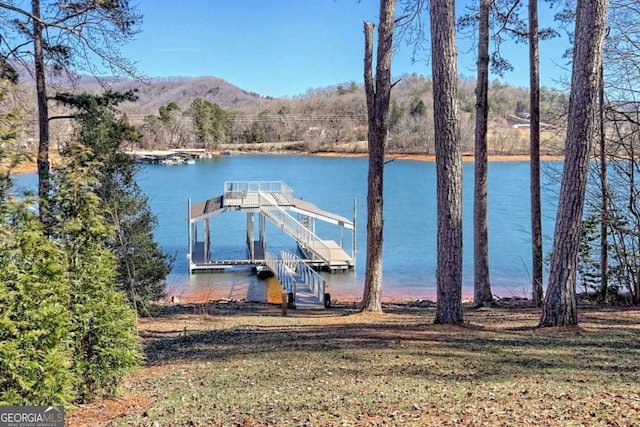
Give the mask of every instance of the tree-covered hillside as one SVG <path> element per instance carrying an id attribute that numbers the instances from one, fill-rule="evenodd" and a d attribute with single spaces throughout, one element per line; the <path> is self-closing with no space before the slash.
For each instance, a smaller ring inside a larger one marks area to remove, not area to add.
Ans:
<path id="1" fill-rule="evenodd" d="M 302 149 L 309 151 L 361 151 L 366 149 L 366 104 L 363 86 L 352 81 L 323 88 L 310 89 L 303 95 L 291 98 L 267 98 L 245 91 L 217 77 L 166 77 L 140 81 L 125 79 L 114 79 L 108 82 L 112 90 L 121 92 L 136 90 L 137 101 L 124 103 L 119 107 L 128 122 L 141 132 L 138 148 L 155 149 L 190 147 L 216 149 L 227 145 L 299 142 Z M 432 81 L 424 76 L 413 74 L 396 77 L 391 97 L 388 151 L 392 153 L 419 153 L 433 154 Z M 526 154 L 528 149 L 528 89 L 512 86 L 495 79 L 489 87 L 489 154 Z M 562 151 L 555 130 L 559 128 L 568 98 L 564 92 L 542 87 L 541 94 L 543 127 L 548 131 L 543 135 L 543 154 L 557 154 Z M 473 147 L 475 99 L 475 79 L 459 78 L 459 97 L 462 120 L 461 130 L 466 152 L 471 152 Z M 66 91 L 65 87 L 73 87 L 76 92 L 101 93 L 105 88 L 90 77 L 80 76 L 75 80 L 57 81 L 51 92 Z M 21 144 L 28 147 L 36 141 L 35 111 L 27 108 Z M 52 142 L 63 141 L 71 130 L 70 120 L 51 120 Z M 33 105 L 34 87 L 28 75 L 21 74 L 20 97 L 23 106 Z M 65 107 L 52 104 L 53 116 L 65 116 Z M 256 145 L 255 150 L 268 150 L 267 145 Z"/>
<path id="2" fill-rule="evenodd" d="M 226 104 L 198 96 L 185 108 L 181 100 L 173 100 L 144 116 L 136 114 L 132 121 L 142 132 L 141 147 L 149 148 L 199 147 L 213 149 L 222 144 L 255 144 L 299 141 L 308 151 L 360 150 L 363 145 L 357 143 L 366 140 L 366 105 L 363 86 L 352 82 L 311 90 L 299 97 L 274 99 L 256 98 L 254 103 L 231 108 Z M 390 112 L 389 151 L 405 153 L 433 153 L 433 133 L 432 80 L 414 74 L 402 76 L 393 88 Z M 489 89 L 490 117 L 490 153 L 495 154 L 522 154 L 528 151 L 528 89 L 512 87 L 495 79 Z M 547 141 L 542 150 L 550 154 L 559 153 L 553 129 L 557 127 L 558 118 L 562 117 L 568 97 L 560 91 L 543 88 L 541 97 L 542 105 L 542 119 L 545 123 Z M 462 132 L 466 151 L 472 151 L 475 101 L 475 80 L 461 79 L 459 93 L 463 121 Z M 142 93 L 139 105 L 150 105 Z"/>

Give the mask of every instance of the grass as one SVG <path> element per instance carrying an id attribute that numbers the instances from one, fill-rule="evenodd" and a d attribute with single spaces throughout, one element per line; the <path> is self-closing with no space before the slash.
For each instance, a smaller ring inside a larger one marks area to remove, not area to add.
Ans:
<path id="1" fill-rule="evenodd" d="M 282 317 L 279 307 L 262 304 L 176 306 L 161 318 L 140 320 L 140 331 L 146 345 L 146 367 L 125 382 L 120 399 L 92 404 L 73 411 L 69 417 L 72 425 L 154 426 L 322 425 L 341 426 L 388 425 L 511 425 L 640 425 L 640 311 L 623 308 L 581 307 L 581 328 L 536 329 L 539 311 L 528 307 L 497 307 L 465 312 L 465 326 L 433 325 L 434 309 L 389 304 L 384 315 L 358 314 L 354 308 L 344 307 L 321 312 L 290 311 L 288 317 Z"/>

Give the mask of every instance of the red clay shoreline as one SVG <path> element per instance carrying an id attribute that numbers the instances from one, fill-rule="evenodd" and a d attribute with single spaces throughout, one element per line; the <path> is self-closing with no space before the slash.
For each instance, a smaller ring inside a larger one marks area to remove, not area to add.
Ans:
<path id="1" fill-rule="evenodd" d="M 232 297 L 224 292 L 213 292 L 209 289 L 204 289 L 199 291 L 192 290 L 191 292 L 173 292 L 169 291 L 165 303 L 173 303 L 196 304 L 215 303 L 250 303 L 281 304 L 281 290 L 275 293 L 269 292 L 265 295 L 265 300 L 258 301 L 244 298 Z M 437 298 L 435 289 L 425 290 L 424 294 L 418 295 L 404 295 L 397 289 L 392 292 L 385 293 L 383 282 L 383 295 L 381 299 L 383 303 L 392 304 L 422 304 L 435 302 Z M 530 296 L 523 292 L 515 292 L 508 287 L 502 286 L 495 286 L 493 289 L 494 300 L 525 299 Z M 335 290 L 332 293 L 330 288 L 332 302 L 342 305 L 348 305 L 359 304 L 362 300 L 362 296 L 354 296 L 350 294 L 345 294 Z M 463 303 L 468 303 L 473 301 L 473 291 L 467 286 L 463 287 L 462 300 Z"/>
<path id="2" fill-rule="evenodd" d="M 296 155 L 318 157 L 353 158 L 361 158 L 368 157 L 368 152 L 347 152 L 337 151 L 317 152 L 295 151 L 291 150 L 263 151 L 254 150 L 248 151 L 233 151 L 233 155 L 272 155 L 277 156 Z M 413 154 L 391 153 L 384 156 L 388 159 L 393 160 L 410 160 L 432 162 L 436 160 L 435 155 L 427 154 Z M 529 161 L 530 157 L 527 155 L 488 155 L 488 162 L 516 162 Z M 37 172 L 37 166 L 35 162 L 28 162 L 13 169 L 11 173 L 16 174 L 33 173 Z M 563 160 L 565 157 L 558 155 L 545 155 L 541 156 L 541 161 L 556 161 Z M 470 154 L 463 154 L 463 162 L 470 162 L 474 161 L 474 156 Z M 211 154 L 218 156 L 223 156 L 222 152 L 218 151 L 212 151 Z M 52 166 L 55 167 L 55 161 Z M 0 171 L 2 166 L 0 164 Z"/>
<path id="3" fill-rule="evenodd" d="M 432 162 L 436 161 L 436 156 L 429 154 L 411 154 L 391 153 L 385 155 L 385 158 L 401 160 L 412 160 Z M 367 157 L 368 153 L 329 152 L 316 152 L 314 153 L 303 153 L 306 155 L 320 157 L 343 157 L 347 158 L 352 157 L 356 158 Z M 526 155 L 488 155 L 488 162 L 506 162 L 510 161 L 514 162 L 529 161 L 531 156 Z M 564 160 L 564 157 L 559 155 L 545 155 L 541 156 L 541 161 L 557 161 Z M 471 162 L 475 160 L 474 156 L 471 154 L 463 154 L 462 158 L 463 162 Z M 258 153 L 250 153 L 254 154 Z"/>

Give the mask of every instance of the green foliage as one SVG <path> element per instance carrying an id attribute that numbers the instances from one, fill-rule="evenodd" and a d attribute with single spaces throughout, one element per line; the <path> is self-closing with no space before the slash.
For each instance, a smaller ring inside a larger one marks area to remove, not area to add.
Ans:
<path id="1" fill-rule="evenodd" d="M 23 405 L 66 404 L 74 398 L 74 376 L 70 369 L 71 357 L 69 335 L 72 317 L 69 308 L 69 284 L 66 278 L 62 251 L 46 237 L 30 203 L 25 201 L 20 202 L 10 196 L 0 199 L 0 404 Z"/>
<path id="2" fill-rule="evenodd" d="M 113 394 L 122 377 L 138 365 L 141 358 L 139 342 L 137 338 L 135 312 L 128 304 L 123 294 L 116 289 L 115 276 L 117 261 L 113 253 L 105 243 L 113 230 L 106 220 L 101 200 L 93 190 L 99 186 L 98 176 L 100 164 L 94 161 L 92 150 L 78 144 L 71 144 L 62 153 L 66 160 L 54 173 L 54 194 L 52 211 L 56 220 L 55 235 L 64 249 L 67 257 L 67 273 L 70 284 L 71 306 L 73 317 L 72 333 L 74 354 L 72 370 L 79 379 L 78 396 L 83 401 Z"/>
<path id="3" fill-rule="evenodd" d="M 106 204 L 107 212 L 107 219 L 114 228 L 114 235 L 107 240 L 107 244 L 114 252 L 119 261 L 116 278 L 119 289 L 123 291 L 136 309 L 140 310 L 146 303 L 159 300 L 165 297 L 165 280 L 171 270 L 173 258 L 163 252 L 153 235 L 153 230 L 157 225 L 157 219 L 150 209 L 147 198 L 136 185 L 127 192 L 121 191 L 112 195 Z"/>
<path id="4" fill-rule="evenodd" d="M 568 94 L 564 93 L 559 90 L 542 86 L 540 89 L 540 108 L 542 113 L 548 115 L 558 115 L 563 113 L 568 106 L 569 98 Z"/>
<path id="5" fill-rule="evenodd" d="M 601 283 L 600 238 L 601 239 L 599 214 L 595 212 L 591 212 L 586 216 L 581 225 L 579 247 L 578 251 L 577 278 L 578 281 L 577 286 L 581 286 L 583 290 L 586 294 L 594 295 L 601 300 L 605 299 L 602 294 Z M 619 258 L 620 254 L 615 242 L 610 240 L 609 245 L 608 285 L 606 298 L 606 302 L 615 302 L 618 297 L 620 288 L 620 282 L 619 278 L 620 270 Z M 545 263 L 549 263 L 551 259 L 550 252 L 545 259 Z"/>
<path id="6" fill-rule="evenodd" d="M 5 105 L 6 97 L 17 89 L 15 82 L 8 81 L 0 78 L 0 111 L 5 111 L 0 118 L 0 201 L 8 196 L 10 188 L 10 174 L 13 169 L 22 162 L 27 155 L 15 147 L 15 141 L 21 129 L 21 113 L 11 105 Z M 0 58 L 0 71 L 2 66 L 2 61 Z"/>
<path id="7" fill-rule="evenodd" d="M 19 75 L 15 68 L 7 59 L 4 55 L 0 55 L 0 80 L 9 82 L 10 83 L 17 84 L 19 79 Z"/>
<path id="8" fill-rule="evenodd" d="M 359 92 L 361 89 L 359 85 L 355 82 L 351 81 L 353 82 L 348 83 L 348 86 L 340 85 L 338 85 L 336 89 L 336 93 L 340 96 Z"/>
<path id="9" fill-rule="evenodd" d="M 231 124 L 229 113 L 217 104 L 201 98 L 197 98 L 190 104 L 189 112 L 192 116 L 197 141 L 204 146 L 213 141 L 213 143 L 223 141 L 228 130 Z"/>
<path id="10" fill-rule="evenodd" d="M 122 152 L 121 147 L 126 141 L 134 140 L 138 137 L 134 129 L 115 116 L 112 104 L 128 98 L 124 95 L 108 93 L 101 97 L 81 95 L 82 104 L 72 101 L 70 105 L 80 106 L 78 140 L 91 150 L 85 155 L 97 174 L 93 191 L 100 199 L 102 208 L 111 231 L 105 235 L 105 243 L 116 255 L 118 261 L 116 279 L 117 287 L 127 295 L 134 308 L 165 297 L 165 280 L 171 269 L 173 261 L 172 257 L 164 253 L 154 238 L 153 231 L 157 225 L 157 219 L 150 209 L 147 197 L 142 193 L 135 179 L 137 169 L 132 157 Z M 179 108 L 171 102 L 163 111 L 169 113 Z"/>
<path id="11" fill-rule="evenodd" d="M 33 201 L 28 199 L 20 201 L 12 194 L 10 171 L 21 159 L 10 146 L 16 136 L 17 124 L 17 114 L 10 112 L 2 117 L 0 124 L 0 162 L 4 168 L 0 177 L 0 404 L 22 405 L 33 404 L 66 404 L 74 398 L 73 382 L 74 377 L 70 369 L 69 333 L 71 325 L 71 314 L 69 308 L 69 286 L 66 279 L 62 250 L 44 235 L 42 227 L 36 216 Z M 0 98 L 4 95 L 6 87 L 3 82 Z"/>
<path id="12" fill-rule="evenodd" d="M 215 104 L 200 97 L 182 111 L 171 110 L 170 103 L 161 108 L 163 113 L 145 117 L 144 124 L 140 125 L 141 137 L 137 146 L 145 149 L 175 147 L 196 147 L 212 149 L 218 144 L 299 141 L 308 143 L 308 149 L 344 149 L 344 143 L 366 139 L 366 102 L 363 88 L 353 82 L 310 90 L 305 94 L 288 99 L 266 100 L 245 105 L 243 98 L 231 101 L 237 94 L 220 90 L 219 99 L 236 103 L 238 110 L 227 110 L 213 128 L 208 120 L 207 110 Z M 398 153 L 433 153 L 433 82 L 420 74 L 400 75 L 394 84 L 391 103 L 395 103 L 405 112 L 389 131 L 388 150 Z M 523 139 L 505 141 L 505 134 L 511 131 L 511 115 L 528 111 L 529 91 L 525 88 L 511 86 L 495 80 L 495 87 L 488 93 L 490 105 L 490 154 L 503 154 L 507 151 L 513 154 L 529 153 Z M 458 99 L 462 116 L 461 134 L 464 141 L 472 141 L 475 109 L 475 78 L 461 77 L 458 86 Z M 557 90 L 543 88 L 541 119 L 544 129 L 551 129 L 549 125 L 561 128 L 560 114 L 564 111 L 568 96 Z M 545 147 L 547 152 L 560 154 L 561 142 L 550 141 Z M 184 82 L 184 92 L 193 90 L 192 85 Z M 161 117 L 170 121 L 167 125 L 162 121 Z M 187 102 L 183 96 L 179 102 Z"/>
<path id="13" fill-rule="evenodd" d="M 116 290 L 114 273 L 116 261 L 112 253 L 102 247 L 95 241 L 84 246 L 79 254 L 77 268 L 71 271 L 72 281 L 72 308 L 74 316 L 74 348 L 73 371 L 81 380 L 78 394 L 79 400 L 86 401 L 106 396 L 113 396 L 124 375 L 131 372 L 141 361 L 141 350 L 136 331 L 136 313 L 129 305 L 123 293 Z"/>
<path id="14" fill-rule="evenodd" d="M 578 278 L 586 293 L 596 292 L 599 288 L 601 274 L 600 273 L 600 263 L 597 257 L 599 253 L 597 246 L 600 240 L 599 223 L 598 217 L 592 214 L 587 216 L 582 222 L 578 258 Z"/>
<path id="15" fill-rule="evenodd" d="M 424 116 L 426 113 L 426 107 L 422 99 L 418 98 L 414 98 L 414 99 L 411 104 L 410 110 L 410 114 L 413 116 Z"/>
<path id="16" fill-rule="evenodd" d="M 99 185 L 98 173 L 100 164 L 92 160 L 92 151 L 83 146 L 72 144 L 63 153 L 66 160 L 54 172 L 54 195 L 52 209 L 55 225 L 51 238 L 46 237 L 29 200 L 20 202 L 9 194 L 0 199 L 0 343 L 0 403 L 23 405 L 66 404 L 76 399 L 82 401 L 113 394 L 122 377 L 137 366 L 141 359 L 140 345 L 136 331 L 136 317 L 125 297 L 115 286 L 117 260 L 105 243 L 112 230 L 105 218 L 100 199 L 94 191 Z"/>
<path id="17" fill-rule="evenodd" d="M 180 107 L 174 102 L 171 102 L 165 106 L 161 106 L 159 109 L 159 115 L 160 121 L 164 124 L 168 124 L 171 122 L 173 113 L 175 111 L 180 111 Z"/>
<path id="18" fill-rule="evenodd" d="M 264 138 L 262 130 L 260 126 L 257 122 L 254 122 L 251 127 L 251 132 L 248 138 L 248 142 L 253 143 L 262 143 L 264 142 Z"/>
<path id="19" fill-rule="evenodd" d="M 399 125 L 400 121 L 404 114 L 404 109 L 394 101 L 391 105 L 389 116 L 389 129 L 393 129 Z"/>

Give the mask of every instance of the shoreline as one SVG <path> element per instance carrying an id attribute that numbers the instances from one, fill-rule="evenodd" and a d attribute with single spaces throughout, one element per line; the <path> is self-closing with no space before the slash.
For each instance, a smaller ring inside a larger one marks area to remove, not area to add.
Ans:
<path id="1" fill-rule="evenodd" d="M 364 152 L 360 153 L 334 151 L 330 152 L 304 152 L 288 150 L 276 151 L 240 151 L 233 151 L 233 155 L 298 155 L 316 157 L 341 158 L 364 158 L 368 157 L 368 153 Z M 406 160 L 432 162 L 436 161 L 435 155 L 428 154 L 412 154 L 392 153 L 385 155 L 385 158 L 391 160 Z M 528 162 L 530 159 L 530 155 L 488 155 L 488 162 Z M 19 165 L 17 168 L 12 170 L 11 174 L 25 174 L 37 172 L 37 165 L 34 161 Z M 540 161 L 559 161 L 564 160 L 564 157 L 559 155 L 540 155 Z M 463 162 L 474 162 L 474 156 L 470 154 L 463 154 L 462 159 Z M 224 156 L 221 151 L 214 151 L 210 152 L 215 156 Z"/>
<path id="2" fill-rule="evenodd" d="M 413 154 L 391 153 L 385 155 L 385 159 L 396 160 L 408 160 L 432 162 L 436 162 L 436 156 L 431 154 Z M 337 152 L 320 152 L 312 153 L 306 152 L 305 155 L 320 157 L 333 157 L 338 158 L 342 157 L 349 158 L 361 158 L 368 157 L 368 153 L 357 153 Z M 514 161 L 512 162 L 530 161 L 530 155 L 488 155 L 488 162 L 503 162 Z M 540 155 L 540 161 L 560 161 L 564 160 L 564 156 L 556 155 Z M 471 154 L 462 154 L 462 162 L 473 162 L 476 158 Z M 269 154 L 267 153 L 259 153 L 261 154 Z M 257 153 L 250 153 L 253 154 L 259 154 Z"/>
<path id="3" fill-rule="evenodd" d="M 199 301 L 186 301 L 177 299 L 157 302 L 158 306 L 163 307 L 170 314 L 174 311 L 182 311 L 186 308 L 200 309 L 201 311 L 206 305 L 220 309 L 222 308 L 233 309 L 234 311 L 245 310 L 253 311 L 257 308 L 277 308 L 283 304 L 279 301 L 258 301 L 242 299 L 221 298 L 217 299 L 210 299 Z M 408 298 L 386 299 L 383 298 L 381 302 L 382 306 L 387 309 L 394 307 L 419 308 L 434 308 L 438 305 L 436 299 L 427 298 L 423 299 Z M 493 303 L 497 305 L 522 306 L 526 306 L 530 305 L 531 301 L 528 297 L 517 296 L 509 297 L 502 297 L 494 296 Z M 330 311 L 332 310 L 351 309 L 360 310 L 362 307 L 362 300 L 339 300 L 332 300 L 331 307 L 326 310 Z M 464 298 L 460 301 L 464 308 L 471 308 L 473 305 L 473 298 Z M 585 299 L 584 295 L 578 295 L 579 302 Z M 308 310 L 302 309 L 298 312 L 314 312 L 314 310 Z M 296 309 L 290 309 L 296 312 Z"/>
<path id="4" fill-rule="evenodd" d="M 211 288 L 189 289 L 179 289 L 174 286 L 168 286 L 166 290 L 166 297 L 160 301 L 164 304 L 178 303 L 187 304 L 204 304 L 212 302 L 238 302 L 270 304 L 280 304 L 282 297 L 282 288 L 277 279 L 267 279 L 265 291 L 248 292 L 243 285 L 241 292 L 234 292 L 226 285 L 218 283 L 219 287 L 215 290 Z M 404 292 L 396 288 L 385 289 L 385 281 L 383 277 L 383 293 L 381 301 L 388 304 L 422 304 L 435 301 L 437 297 L 437 289 L 424 289 L 419 292 Z M 363 284 L 357 288 L 347 291 L 330 288 L 325 291 L 331 294 L 332 304 L 349 305 L 362 303 Z M 494 300 L 526 299 L 530 298 L 529 287 L 522 287 L 517 291 L 513 287 L 496 285 L 491 287 Z M 468 285 L 463 285 L 461 298 L 463 303 L 469 303 L 473 301 L 473 288 Z M 246 298 L 250 293 L 253 298 Z M 386 284 L 393 287 L 391 283 Z"/>

